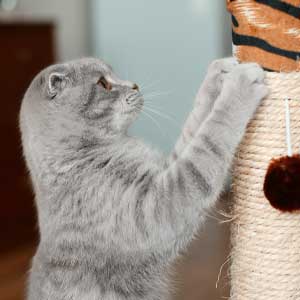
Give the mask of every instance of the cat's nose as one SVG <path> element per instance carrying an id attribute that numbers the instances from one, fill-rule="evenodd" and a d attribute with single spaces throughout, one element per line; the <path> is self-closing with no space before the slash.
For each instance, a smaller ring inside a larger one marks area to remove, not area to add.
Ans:
<path id="1" fill-rule="evenodd" d="M 139 90 L 139 86 L 136 84 L 134 84 L 132 88 L 134 90 L 140 91 Z"/>

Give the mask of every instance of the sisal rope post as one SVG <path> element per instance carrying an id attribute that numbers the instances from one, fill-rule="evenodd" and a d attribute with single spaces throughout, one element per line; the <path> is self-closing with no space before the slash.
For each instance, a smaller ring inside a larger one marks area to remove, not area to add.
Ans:
<path id="1" fill-rule="evenodd" d="M 291 19 L 294 27 L 296 23 L 298 27 L 290 28 L 290 33 L 294 32 L 294 38 L 293 51 L 297 50 L 300 55 L 300 9 L 299 18 L 291 17 L 290 12 L 298 12 L 294 8 L 300 7 L 300 0 L 275 1 L 227 0 L 228 7 L 233 16 L 233 32 L 236 55 L 240 61 L 258 62 L 268 70 L 273 70 L 278 72 L 266 72 L 266 82 L 270 89 L 270 93 L 262 103 L 253 119 L 248 126 L 243 140 L 237 152 L 234 166 L 232 190 L 234 220 L 232 224 L 232 232 L 231 236 L 232 246 L 232 261 L 230 269 L 231 279 L 231 300 L 300 300 L 300 211 L 286 212 L 275 209 L 265 196 L 263 188 L 266 175 L 271 159 L 287 155 L 287 138 L 286 99 L 290 99 L 289 104 L 289 119 L 291 147 L 293 153 L 300 153 L 300 73 L 294 71 L 299 71 L 299 61 L 273 52 L 276 47 L 276 24 L 271 23 L 273 13 L 281 16 L 284 20 L 276 20 L 287 28 Z M 264 48 L 262 43 L 256 44 L 257 39 L 245 39 L 244 36 L 252 36 L 268 42 L 272 47 Z M 277 11 L 276 3 L 282 8 L 282 3 L 286 4 L 287 12 Z M 278 34 L 279 44 L 283 45 L 282 36 Z M 282 33 L 281 24 L 278 29 Z M 296 28 L 299 35 L 295 36 Z M 290 34 L 286 33 L 290 41 Z M 267 23 L 264 17 L 268 19 Z"/>

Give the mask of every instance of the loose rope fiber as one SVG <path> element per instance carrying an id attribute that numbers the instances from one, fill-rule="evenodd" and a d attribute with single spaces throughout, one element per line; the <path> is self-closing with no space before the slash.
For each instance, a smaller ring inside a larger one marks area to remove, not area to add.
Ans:
<path id="1" fill-rule="evenodd" d="M 264 196 L 263 187 L 266 172 L 271 159 L 287 155 L 286 134 L 285 105 L 284 99 L 290 98 L 290 110 L 291 136 L 293 144 L 293 153 L 299 153 L 300 149 L 300 73 L 291 73 L 287 74 L 266 72 L 266 81 L 271 90 L 270 96 L 264 99 L 255 116 L 248 126 L 245 136 L 236 155 L 234 169 L 232 193 L 233 201 L 233 213 L 235 217 L 232 226 L 232 262 L 230 271 L 231 275 L 231 300 L 300 300 L 300 213 L 283 213 L 273 208 Z"/>

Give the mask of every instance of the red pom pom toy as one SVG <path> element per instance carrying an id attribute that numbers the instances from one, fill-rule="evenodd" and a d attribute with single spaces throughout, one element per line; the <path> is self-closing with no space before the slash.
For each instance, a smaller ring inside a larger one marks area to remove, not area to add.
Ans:
<path id="1" fill-rule="evenodd" d="M 274 208 L 278 209 L 284 212 L 291 212 L 300 211 L 300 154 L 292 155 L 292 146 L 290 124 L 290 114 L 289 99 L 285 98 L 286 114 L 286 137 L 288 152 L 287 156 L 272 160 L 266 175 L 264 185 L 264 192 L 266 197 Z"/>
<path id="2" fill-rule="evenodd" d="M 282 211 L 287 212 L 292 212 L 300 209 L 300 155 L 290 156 L 282 157 L 278 159 L 273 159 L 268 169 L 265 180 L 264 185 L 264 192 L 266 197 L 270 202 L 273 207 Z"/>

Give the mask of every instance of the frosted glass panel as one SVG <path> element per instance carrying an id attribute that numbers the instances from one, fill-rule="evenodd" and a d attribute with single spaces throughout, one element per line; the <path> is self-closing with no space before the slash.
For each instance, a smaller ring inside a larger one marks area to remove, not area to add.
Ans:
<path id="1" fill-rule="evenodd" d="M 169 151 L 175 142 L 184 120 L 191 108 L 197 90 L 206 70 L 208 63 L 215 58 L 224 56 L 229 54 L 231 50 L 230 26 L 225 6 L 225 1 L 215 0 L 210 1 L 198 0 L 175 1 L 171 0 L 128 0 L 124 1 L 116 0 L 92 0 L 91 10 L 92 14 L 93 44 L 94 55 L 101 57 L 111 64 L 120 75 L 141 85 L 146 97 L 150 93 L 149 106 L 157 108 L 171 117 L 164 117 L 146 110 L 155 119 L 155 123 L 147 116 L 141 116 L 137 123 L 132 128 L 133 133 L 144 138 L 147 142 L 156 145 L 165 152 Z M 154 98 L 155 94 L 162 94 Z"/>

